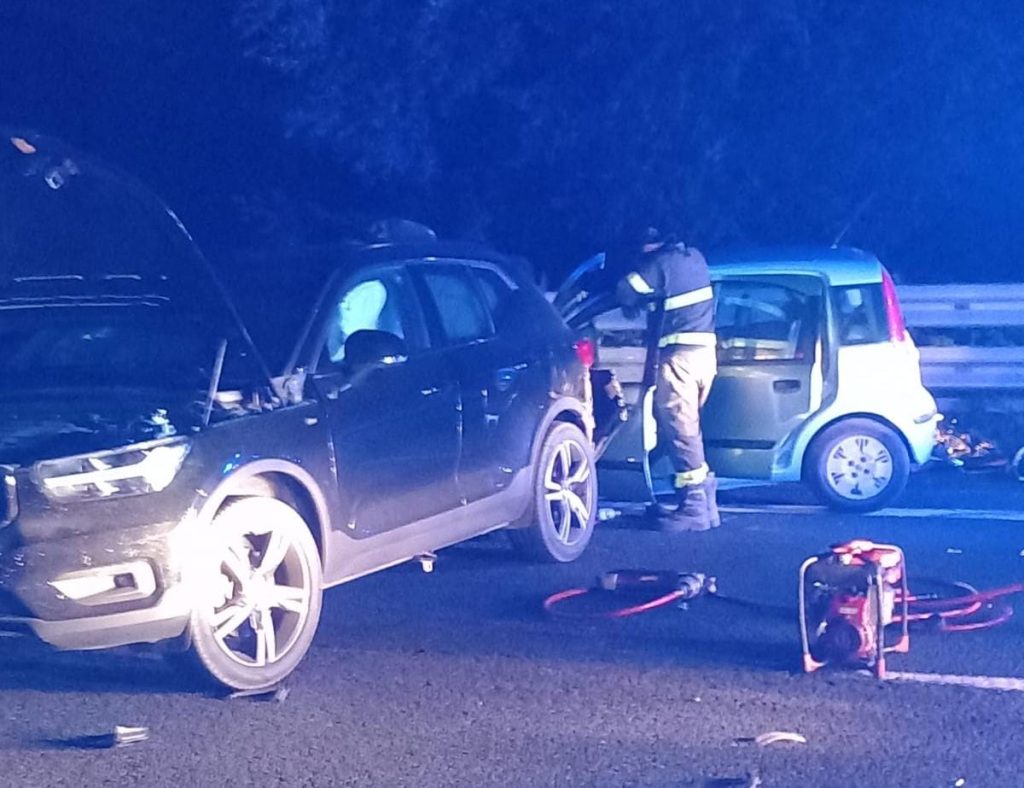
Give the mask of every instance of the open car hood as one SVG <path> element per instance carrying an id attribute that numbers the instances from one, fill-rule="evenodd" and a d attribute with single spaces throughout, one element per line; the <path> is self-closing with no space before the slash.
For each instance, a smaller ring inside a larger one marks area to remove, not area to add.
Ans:
<path id="1" fill-rule="evenodd" d="M 153 306 L 172 310 L 181 319 L 206 324 L 211 332 L 232 332 L 249 345 L 245 350 L 267 370 L 217 276 L 175 214 L 140 182 L 48 136 L 0 127 L 0 312 L 43 304 L 45 308 L 127 304 Z"/>
<path id="2" fill-rule="evenodd" d="M 271 387 L 267 369 L 216 276 L 177 217 L 143 185 L 49 137 L 0 128 L 0 343 L 6 349 L 0 357 L 0 462 L 20 462 L 49 452 L 47 440 L 60 438 L 63 455 L 97 441 L 107 449 L 132 440 L 159 437 L 165 429 L 187 430 L 210 414 L 211 394 L 237 371 L 230 387 Z"/>

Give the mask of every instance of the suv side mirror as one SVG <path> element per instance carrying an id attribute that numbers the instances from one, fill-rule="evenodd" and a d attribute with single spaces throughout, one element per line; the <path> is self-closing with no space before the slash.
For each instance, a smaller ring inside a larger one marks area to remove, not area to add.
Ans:
<path id="1" fill-rule="evenodd" d="M 404 340 L 397 336 L 388 332 L 375 330 L 358 330 L 348 337 L 345 343 L 345 364 L 354 370 L 380 364 L 394 364 L 404 362 L 407 356 L 407 349 Z"/>

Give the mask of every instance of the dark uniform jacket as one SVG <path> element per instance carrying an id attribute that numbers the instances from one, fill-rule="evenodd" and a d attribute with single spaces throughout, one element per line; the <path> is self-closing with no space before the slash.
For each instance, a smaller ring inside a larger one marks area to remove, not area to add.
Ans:
<path id="1" fill-rule="evenodd" d="M 676 346 L 715 346 L 714 299 L 708 266 L 704 256 L 696 249 L 677 244 L 665 246 L 653 252 L 645 254 L 636 269 L 625 277 L 618 286 L 617 295 L 620 302 L 629 308 L 652 302 L 663 307 L 662 328 L 658 343 L 659 348 L 670 348 Z"/>

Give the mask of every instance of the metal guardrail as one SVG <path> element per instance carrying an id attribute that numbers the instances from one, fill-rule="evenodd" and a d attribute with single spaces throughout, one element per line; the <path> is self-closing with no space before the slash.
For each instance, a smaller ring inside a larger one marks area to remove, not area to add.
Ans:
<path id="1" fill-rule="evenodd" d="M 1024 283 L 975 285 L 900 285 L 898 294 L 909 329 L 926 329 L 931 333 L 943 329 L 1024 328 Z M 919 343 L 922 378 L 926 387 L 935 392 L 1006 391 L 1017 390 L 1024 394 L 1024 346 L 931 345 Z M 617 312 L 599 317 L 600 328 L 607 331 L 642 329 L 642 320 L 626 320 Z M 616 357 L 616 363 L 638 369 L 642 367 L 642 358 L 633 358 L 628 347 L 613 350 L 623 358 Z"/>
<path id="2" fill-rule="evenodd" d="M 904 285 L 897 288 L 908 328 L 929 330 L 1024 327 L 1024 284 L 1003 284 L 969 285 L 954 284 L 950 285 Z M 960 391 L 1024 391 L 1024 346 L 933 345 L 925 344 L 920 346 L 922 380 L 934 392 Z"/>
<path id="3" fill-rule="evenodd" d="M 955 285 L 905 285 L 898 287 L 898 293 L 909 326 L 926 328 L 1024 326 L 1024 284 Z"/>

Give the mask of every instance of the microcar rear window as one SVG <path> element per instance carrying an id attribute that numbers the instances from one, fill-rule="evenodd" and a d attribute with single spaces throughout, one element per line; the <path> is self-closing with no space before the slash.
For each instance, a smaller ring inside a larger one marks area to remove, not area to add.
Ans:
<path id="1" fill-rule="evenodd" d="M 840 345 L 846 346 L 871 344 L 889 341 L 889 334 L 881 283 L 832 288 L 832 301 Z"/>

